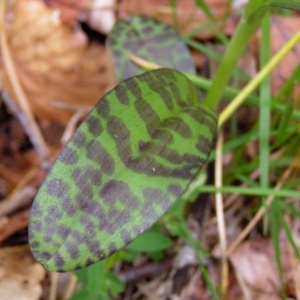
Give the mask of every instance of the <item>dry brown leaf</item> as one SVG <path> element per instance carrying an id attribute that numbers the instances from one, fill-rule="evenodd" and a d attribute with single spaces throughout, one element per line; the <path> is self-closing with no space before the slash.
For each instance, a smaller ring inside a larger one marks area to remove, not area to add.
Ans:
<path id="1" fill-rule="evenodd" d="M 173 298 L 174 300 L 179 299 L 177 300 L 184 299 L 208 299 L 208 294 L 206 290 L 205 292 L 203 286 L 202 282 L 201 273 L 198 269 L 198 271 L 194 273 L 192 277 L 188 280 L 187 284 L 182 290 L 179 297 Z"/>
<path id="2" fill-rule="evenodd" d="M 257 300 L 281 300 L 283 299 L 279 296 L 278 296 L 271 294 L 268 295 L 268 294 L 264 295 L 259 295 L 254 299 Z"/>
<path id="3" fill-rule="evenodd" d="M 87 38 L 79 28 L 75 29 L 61 23 L 58 11 L 47 8 L 41 0 L 17 0 L 7 14 L 7 30 L 8 42 L 21 84 L 29 100 L 34 114 L 41 120 L 54 120 L 65 125 L 74 111 L 54 107 L 52 102 L 56 101 L 66 104 L 76 105 L 93 106 L 108 89 L 112 87 L 115 82 L 111 54 L 105 46 L 89 44 Z M 11 96 L 16 97 L 4 71 L 4 89 L 8 91 Z"/>
<path id="4" fill-rule="evenodd" d="M 11 196 L 5 199 L 1 200 L 0 205 L 0 217 L 14 213 L 15 211 L 29 206 L 32 202 L 32 200 L 36 194 L 36 190 L 37 189 L 32 186 L 28 185 L 12 194 Z M 1 241 L 1 236 L 0 239 Z"/>
<path id="5" fill-rule="evenodd" d="M 300 17 L 292 17 L 272 16 L 272 35 L 271 40 L 272 42 L 271 47 L 273 56 L 280 48 L 284 46 L 287 41 L 299 30 L 300 26 Z M 300 44 L 298 43 L 293 49 L 280 63 L 274 70 L 272 73 L 272 91 L 275 96 L 290 77 L 294 70 L 300 63 Z M 294 100 L 300 97 L 300 84 L 294 89 Z M 293 99 L 287 99 L 287 101 L 291 101 Z"/>
<path id="6" fill-rule="evenodd" d="M 130 15 L 139 14 L 150 16 L 174 26 L 179 32 L 184 33 L 209 23 L 210 22 L 208 18 L 201 9 L 197 7 L 194 0 L 177 1 L 176 8 L 176 13 L 178 17 L 178 24 L 174 24 L 172 5 L 172 1 L 164 0 L 122 0 L 119 6 L 119 13 L 121 17 Z M 227 13 L 229 8 L 227 2 L 223 0 L 208 0 L 210 1 L 205 1 L 214 16 L 221 19 L 223 15 Z M 227 34 L 231 34 L 234 30 L 236 21 L 235 18 L 229 18 L 226 22 L 225 30 Z M 202 29 L 197 36 L 201 38 L 211 38 L 215 36 L 211 31 Z M 219 24 L 223 27 L 222 20 Z"/>
<path id="7" fill-rule="evenodd" d="M 39 263 L 34 262 L 28 246 L 20 246 L 14 247 L 0 248 L 0 300 L 32 300 L 39 299 L 42 294 L 41 282 L 45 276 L 45 270 Z"/>
<path id="8" fill-rule="evenodd" d="M 5 239 L 20 231 L 27 228 L 29 220 L 29 216 L 30 212 L 29 210 L 22 210 L 22 211 L 15 214 L 6 221 L 0 228 L 0 246 Z"/>
<path id="9" fill-rule="evenodd" d="M 66 24 L 73 25 L 78 21 L 79 15 L 82 9 L 87 8 L 89 5 L 90 0 L 45 0 L 46 4 L 50 7 L 56 10 L 60 11 L 60 15 L 62 22 Z"/>
<path id="10" fill-rule="evenodd" d="M 268 297 L 268 299 L 281 299 L 281 285 L 277 266 L 274 254 L 273 245 L 271 239 L 264 239 L 259 239 L 246 241 L 231 254 L 229 258 L 236 271 L 237 275 L 245 285 L 249 292 L 253 297 L 253 299 L 257 299 L 257 297 Z M 287 286 L 291 283 L 292 277 L 292 272 L 290 260 L 290 256 L 288 254 L 288 242 L 282 233 L 280 236 L 280 243 L 281 259 L 284 281 L 284 285 Z"/>

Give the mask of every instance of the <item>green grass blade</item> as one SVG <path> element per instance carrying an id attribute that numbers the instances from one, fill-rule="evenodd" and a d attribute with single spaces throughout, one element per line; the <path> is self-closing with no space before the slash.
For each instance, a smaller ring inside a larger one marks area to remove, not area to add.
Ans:
<path id="1" fill-rule="evenodd" d="M 240 104 L 244 102 L 247 97 L 257 86 L 270 72 L 295 45 L 300 41 L 300 30 L 284 45 L 260 72 L 251 80 L 241 92 L 224 110 L 219 116 L 218 125 L 220 128 L 224 123 L 237 108 Z"/>
<path id="2" fill-rule="evenodd" d="M 300 211 L 297 210 L 292 206 L 288 204 L 283 201 L 279 204 L 281 205 L 281 209 L 286 211 L 296 218 L 300 218 Z"/>
<path id="3" fill-rule="evenodd" d="M 215 21 L 215 18 L 211 12 L 210 8 L 209 7 L 204 0 L 194 0 L 196 4 L 205 14 L 210 20 L 211 21 Z"/>
<path id="4" fill-rule="evenodd" d="M 289 133 L 288 130 L 290 128 L 289 126 L 291 121 L 294 108 L 294 105 L 290 103 L 287 103 L 286 105 L 286 109 L 281 118 L 278 128 L 278 132 L 276 136 L 276 140 L 272 147 L 275 148 L 276 148 L 283 144 L 295 131 L 293 131 Z"/>
<path id="5" fill-rule="evenodd" d="M 285 9 L 296 10 L 300 11 L 300 4 L 298 0 L 272 0 L 268 1 L 268 4 L 273 7 L 283 8 Z"/>
<path id="6" fill-rule="evenodd" d="M 269 182 L 269 159 L 270 123 L 270 115 L 271 93 L 270 75 L 267 75 L 261 83 L 259 90 L 260 94 L 259 117 L 259 157 L 260 179 L 260 184 L 262 188 L 268 188 Z M 268 62 L 270 58 L 270 23 L 271 21 L 269 13 L 266 13 L 262 25 L 262 37 L 260 49 L 260 67 L 263 68 Z M 264 218 L 264 226 L 263 224 L 264 231 L 266 234 L 268 224 L 267 215 L 265 215 Z M 264 196 L 262 199 L 264 206 L 267 199 Z"/>
<path id="7" fill-rule="evenodd" d="M 299 191 L 290 190 L 284 189 L 277 190 L 270 188 L 267 189 L 258 187 L 254 189 L 255 188 L 228 186 L 224 186 L 220 188 L 216 188 L 215 186 L 205 185 L 200 187 L 199 188 L 199 192 L 208 192 L 217 193 L 215 192 L 228 193 L 246 195 L 258 196 L 262 197 L 271 195 L 275 197 L 277 197 L 299 199 Z"/>
<path id="8" fill-rule="evenodd" d="M 244 51 L 250 39 L 254 33 L 259 27 L 261 22 L 261 18 L 251 19 L 249 17 L 258 6 L 265 1 L 259 0 L 251 0 L 249 2 L 232 38 L 228 46 L 217 71 L 215 75 L 212 87 L 209 91 L 205 100 L 205 103 L 209 106 L 214 109 L 217 107 L 222 96 L 224 90 L 240 57 Z"/>
<path id="9" fill-rule="evenodd" d="M 280 245 L 279 228 L 279 224 L 280 216 L 282 213 L 279 206 L 278 201 L 280 200 L 276 199 L 272 202 L 271 207 L 271 231 L 273 247 L 277 266 L 280 280 L 283 299 L 286 299 L 286 297 L 284 289 L 283 278 L 283 274 L 280 251 Z"/>
<path id="10" fill-rule="evenodd" d="M 277 95 L 274 100 L 275 103 L 277 103 L 280 101 L 286 102 L 285 100 L 292 96 L 291 95 L 291 94 L 294 87 L 295 86 L 300 83 L 300 65 L 297 65 L 290 77 L 289 78 L 284 84 L 280 91 Z"/>
<path id="11" fill-rule="evenodd" d="M 300 262 L 300 254 L 298 246 L 296 244 L 291 231 L 290 227 L 287 223 L 283 215 L 283 213 L 284 212 L 280 211 L 280 215 L 278 216 L 281 224 L 288 240 L 293 250 L 295 255 Z"/>

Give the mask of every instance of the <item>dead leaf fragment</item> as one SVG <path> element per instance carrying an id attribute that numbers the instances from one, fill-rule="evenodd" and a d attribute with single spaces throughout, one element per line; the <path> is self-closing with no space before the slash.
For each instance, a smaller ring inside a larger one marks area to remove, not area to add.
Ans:
<path id="1" fill-rule="evenodd" d="M 0 300 L 32 300 L 39 299 L 42 294 L 41 282 L 45 276 L 45 269 L 38 263 L 34 262 L 28 246 L 20 246 L 14 247 L 0 248 Z"/>
<path id="2" fill-rule="evenodd" d="M 252 296 L 252 299 L 258 299 L 257 297 L 261 297 L 260 299 L 281 299 L 281 285 L 278 268 L 276 262 L 273 245 L 271 239 L 262 239 L 250 240 L 245 242 L 232 253 L 229 258 L 236 271 L 237 275 L 242 286 L 246 289 L 248 294 Z M 283 283 L 286 289 L 292 283 L 292 268 L 290 258 L 288 254 L 288 242 L 283 233 L 280 236 L 280 246 L 281 260 L 283 275 Z"/>
<path id="3" fill-rule="evenodd" d="M 162 0 L 122 0 L 119 5 L 119 13 L 120 17 L 128 16 L 138 14 L 150 16 L 160 21 L 165 22 L 173 26 L 181 33 L 186 33 L 193 30 L 197 30 L 197 37 L 203 38 L 205 39 L 215 37 L 214 33 L 210 30 L 208 30 L 206 25 L 210 24 L 211 22 L 207 16 L 196 4 L 194 0 L 177 1 L 175 10 L 176 20 L 174 23 L 174 13 L 172 1 Z M 228 18 L 226 26 L 224 26 L 223 22 L 227 17 L 223 18 L 230 12 L 230 7 L 226 1 L 222 0 L 210 0 L 207 4 L 212 14 L 216 19 L 215 23 L 220 27 L 225 27 L 226 34 L 231 34 L 235 27 L 232 22 L 232 18 Z M 202 29 L 198 28 L 202 25 Z"/>
<path id="4" fill-rule="evenodd" d="M 299 16 L 295 16 L 283 17 L 285 16 L 274 15 L 271 19 L 271 56 L 273 56 L 296 34 L 300 27 L 300 20 Z M 273 70 L 271 74 L 272 84 L 272 94 L 275 95 L 279 92 L 284 85 L 289 79 L 300 62 L 300 43 L 298 43 L 279 63 Z M 284 99 L 282 100 L 290 102 L 299 98 L 300 94 L 300 86 L 299 81 L 296 83 L 292 92 L 292 99 Z M 252 46 L 257 55 L 259 55 L 259 51 L 260 35 L 257 35 L 257 38 L 253 40 Z"/>
<path id="5" fill-rule="evenodd" d="M 272 16 L 272 35 L 271 39 L 272 55 L 274 55 L 279 49 L 285 45 L 290 38 L 299 30 L 300 26 L 300 17 L 292 17 Z M 292 74 L 295 68 L 299 65 L 300 61 L 300 44 L 298 43 L 285 57 L 274 70 L 272 73 L 272 88 L 274 95 L 276 95 Z M 294 89 L 294 99 L 299 98 L 300 94 L 300 83 Z M 286 101 L 290 102 L 293 99 L 287 99 Z"/>
<path id="6" fill-rule="evenodd" d="M 55 107 L 52 103 L 56 101 L 73 106 L 83 105 L 92 107 L 114 83 L 113 64 L 109 50 L 103 45 L 90 44 L 87 38 L 79 27 L 75 28 L 62 24 L 59 15 L 59 11 L 46 7 L 42 0 L 17 0 L 7 13 L 7 20 L 6 27 L 8 42 L 14 63 L 16 67 L 21 84 L 30 102 L 31 107 L 36 117 L 42 120 L 56 121 L 62 124 L 67 124 L 74 111 Z M 4 69 L 3 80 L 4 89 L 14 98 L 15 95 Z"/>
<path id="7" fill-rule="evenodd" d="M 60 12 L 60 17 L 62 21 L 64 24 L 73 25 L 78 21 L 78 17 L 80 13 L 80 12 L 83 8 L 87 8 L 89 4 L 89 0 L 45 0 L 46 4 L 51 8 Z"/>
<path id="8" fill-rule="evenodd" d="M 280 286 L 279 280 L 276 267 L 274 261 L 270 261 L 270 252 L 272 249 L 267 241 L 252 241 L 250 242 L 246 242 L 239 247 L 231 256 L 230 259 L 236 269 L 240 274 L 248 285 L 257 291 L 268 293 L 271 293 Z"/>
<path id="9" fill-rule="evenodd" d="M 103 33 L 108 34 L 113 26 L 116 20 L 115 11 L 116 0 L 46 0 L 47 5 L 52 8 L 59 10 L 61 19 L 64 24 L 75 25 L 79 20 L 85 22 L 92 28 L 99 32 Z"/>

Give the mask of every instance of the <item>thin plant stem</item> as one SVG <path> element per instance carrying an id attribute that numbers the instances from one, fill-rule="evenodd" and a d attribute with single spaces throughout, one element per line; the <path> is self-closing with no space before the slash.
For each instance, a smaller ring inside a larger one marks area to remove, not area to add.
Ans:
<path id="1" fill-rule="evenodd" d="M 260 85 L 259 92 L 259 157 L 260 181 L 260 186 L 263 188 L 268 188 L 269 182 L 269 156 L 270 148 L 269 150 L 270 130 L 271 93 L 270 88 L 271 85 L 270 80 L 270 73 L 262 81 Z M 269 12 L 265 14 L 262 25 L 262 36 L 260 48 L 260 67 L 261 69 L 266 65 L 270 58 L 270 25 L 271 21 Z M 267 230 L 268 219 L 266 214 L 264 218 L 263 230 L 265 234 Z M 266 198 L 265 197 L 261 198 L 264 205 L 266 202 Z"/>
<path id="2" fill-rule="evenodd" d="M 68 299 L 75 293 L 76 287 L 78 283 L 78 281 L 77 277 L 73 274 L 71 274 L 70 277 L 68 284 L 64 292 L 63 300 L 64 298 L 64 300 Z"/>
<path id="3" fill-rule="evenodd" d="M 283 58 L 300 40 L 300 30 L 280 49 L 266 65 L 255 77 L 252 81 L 247 84 L 246 86 L 232 101 L 221 113 L 219 117 L 218 124 L 219 129 L 245 100 L 253 91 L 259 84 L 271 71 Z"/>
<path id="4" fill-rule="evenodd" d="M 25 128 L 33 144 L 43 159 L 48 158 L 49 154 L 49 150 L 42 134 L 35 120 L 28 100 L 20 82 L 15 65 L 14 64 L 7 40 L 4 19 L 5 5 L 6 1 L 2 1 L 0 5 L 0 13 L 1 11 L 0 20 L 0 48 L 2 56 L 3 65 L 10 83 L 13 89 L 16 96 L 16 99 L 21 110 L 25 117 L 27 126 Z"/>
<path id="5" fill-rule="evenodd" d="M 260 14 L 253 14 L 257 9 L 264 4 L 265 0 L 251 0 L 248 4 L 241 19 L 233 36 L 228 46 L 219 66 L 214 78 L 211 89 L 208 92 L 206 97 L 204 101 L 207 105 L 213 109 L 216 109 L 218 106 L 222 96 L 225 88 L 239 59 L 247 46 L 252 36 L 259 27 L 261 23 L 263 15 L 267 10 L 267 8 L 260 11 Z"/>
<path id="6" fill-rule="evenodd" d="M 198 87 L 206 91 L 210 89 L 212 85 L 212 82 L 206 78 L 187 73 L 188 72 L 181 72 L 186 76 Z M 146 70 L 152 70 L 160 68 L 166 67 L 146 60 L 140 57 L 134 55 L 130 55 L 129 58 L 130 60 Z M 231 87 L 226 87 L 224 91 L 224 97 L 228 99 L 232 99 L 235 95 L 235 97 L 241 92 Z M 247 101 L 248 104 L 258 106 L 259 102 L 258 97 L 253 95 L 249 94 L 243 101 Z M 285 111 L 285 106 L 279 103 L 272 103 L 271 106 L 272 109 L 277 112 L 282 113 Z M 291 116 L 295 119 L 300 120 L 300 111 L 294 109 Z"/>
<path id="7" fill-rule="evenodd" d="M 217 192 L 215 196 L 216 204 L 216 210 L 218 229 L 219 239 L 221 251 L 221 298 L 226 300 L 226 296 L 228 288 L 228 284 L 229 270 L 228 263 L 226 255 L 227 246 L 226 231 L 225 218 L 224 213 L 223 196 L 221 192 Z M 217 142 L 217 146 L 215 166 L 215 183 L 216 187 L 222 187 L 222 164 L 223 162 L 222 157 L 223 141 L 224 137 L 222 132 L 220 132 Z"/>
<path id="8" fill-rule="evenodd" d="M 283 189 L 277 190 L 273 188 L 262 189 L 262 188 L 258 187 L 256 188 L 250 187 L 224 186 L 220 187 L 222 188 L 218 188 L 213 185 L 204 185 L 200 187 L 199 188 L 199 192 L 207 192 L 214 193 L 219 192 L 233 194 L 247 195 L 256 196 L 267 196 L 271 195 L 275 197 L 291 198 L 292 199 L 299 200 L 299 191 L 293 190 Z"/>
<path id="9" fill-rule="evenodd" d="M 58 279 L 59 281 L 59 273 L 55 272 L 51 272 L 51 281 L 49 295 L 49 300 L 53 300 L 57 299 Z"/>

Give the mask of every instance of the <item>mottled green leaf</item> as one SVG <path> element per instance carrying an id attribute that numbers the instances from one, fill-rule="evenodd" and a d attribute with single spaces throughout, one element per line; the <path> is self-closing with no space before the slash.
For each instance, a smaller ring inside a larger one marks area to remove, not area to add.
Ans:
<path id="1" fill-rule="evenodd" d="M 206 161 L 211 150 L 216 131 L 216 114 L 199 102 L 196 90 L 191 82 L 179 72 L 167 69 L 159 69 L 125 80 L 103 98 L 90 113 L 60 154 L 39 190 L 32 207 L 29 228 L 30 245 L 34 256 L 51 271 L 65 271 L 77 269 L 94 263 L 110 255 L 123 247 L 151 226 L 157 219 L 161 217 L 184 191 Z"/>
<path id="2" fill-rule="evenodd" d="M 130 55 L 134 55 L 163 66 L 178 70 L 195 74 L 195 68 L 188 49 L 177 32 L 167 24 L 159 22 L 149 17 L 143 16 L 133 16 L 126 19 L 119 19 L 116 23 L 112 31 L 109 36 L 108 42 L 112 50 L 117 77 L 120 80 L 143 73 L 144 69 L 140 67 L 128 59 Z"/>

